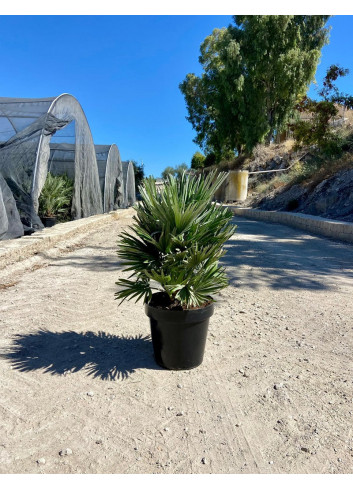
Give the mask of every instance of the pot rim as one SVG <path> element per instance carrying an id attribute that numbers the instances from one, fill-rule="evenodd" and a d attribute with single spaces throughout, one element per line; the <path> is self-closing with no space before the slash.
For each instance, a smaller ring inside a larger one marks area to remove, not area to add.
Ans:
<path id="1" fill-rule="evenodd" d="M 189 323 L 202 321 L 212 316 L 214 312 L 214 301 L 206 306 L 196 309 L 188 309 L 180 311 L 176 310 L 171 310 L 159 308 L 152 306 L 148 303 L 145 303 L 145 314 L 150 318 L 160 320 L 165 320 L 171 322 L 179 322 L 181 321 Z"/>

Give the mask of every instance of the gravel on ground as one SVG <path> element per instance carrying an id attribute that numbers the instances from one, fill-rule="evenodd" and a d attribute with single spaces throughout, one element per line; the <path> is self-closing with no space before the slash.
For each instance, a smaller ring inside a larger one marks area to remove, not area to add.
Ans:
<path id="1" fill-rule="evenodd" d="M 114 300 L 115 282 L 125 274 L 116 254 L 116 243 L 122 230 L 131 223 L 131 218 L 120 218 L 87 235 L 76 238 L 1 271 L 0 286 L 0 473 L 62 473 L 67 474 L 116 473 L 230 473 L 353 473 L 353 300 L 353 246 L 313 236 L 285 226 L 236 218 L 237 231 L 226 247 L 228 252 L 223 259 L 231 285 L 220 294 L 210 325 L 203 365 L 194 370 L 178 372 L 163 370 L 154 361 L 148 323 L 142 303 L 125 302 L 120 305 Z"/>

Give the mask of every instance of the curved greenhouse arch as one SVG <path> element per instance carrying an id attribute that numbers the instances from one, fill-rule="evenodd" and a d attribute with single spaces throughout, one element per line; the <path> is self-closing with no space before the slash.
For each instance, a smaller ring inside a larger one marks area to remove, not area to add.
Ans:
<path id="1" fill-rule="evenodd" d="M 86 117 L 78 100 L 70 94 L 65 93 L 56 97 L 40 99 L 24 99 L 0 98 L 0 155 L 0 171 L 13 194 L 19 211 L 22 223 L 26 226 L 36 229 L 43 227 L 38 215 L 38 200 L 47 176 L 50 151 L 50 141 L 56 133 L 70 126 L 74 131 L 73 135 L 75 151 L 74 166 L 74 191 L 72 205 L 72 215 L 75 219 L 101 213 L 103 209 L 96 156 L 91 132 Z"/>
<path id="2" fill-rule="evenodd" d="M 134 168 L 132 161 L 123 161 L 122 164 L 123 171 L 124 193 L 124 199 L 125 207 L 132 206 L 136 201 L 135 178 Z"/>
<path id="3" fill-rule="evenodd" d="M 76 219 L 103 212 L 102 201 L 95 150 L 91 131 L 86 117 L 81 106 L 76 98 L 69 94 L 64 93 L 53 100 L 48 110 L 48 115 L 54 116 L 57 120 L 70 122 L 75 121 L 75 131 L 74 192 L 72 204 L 72 216 Z M 53 134 L 46 134 L 45 128 L 43 128 L 39 143 L 34 173 L 32 192 L 32 196 L 35 210 L 38 212 L 38 202 L 39 196 L 45 181 L 48 170 L 48 163 L 50 152 L 50 141 Z"/>
<path id="4" fill-rule="evenodd" d="M 124 206 L 124 191 L 122 165 L 119 149 L 115 143 L 111 145 L 94 145 L 95 150 L 102 198 L 103 210 L 105 213 Z M 75 145 L 66 143 L 50 143 L 50 154 L 48 166 L 48 170 L 55 175 L 66 173 L 69 178 L 74 179 L 73 171 L 75 156 Z"/>
<path id="5" fill-rule="evenodd" d="M 122 163 L 119 150 L 116 144 L 110 145 L 95 145 L 100 182 L 103 200 L 103 211 L 108 212 L 124 206 L 125 197 L 123 179 L 123 174 Z"/>

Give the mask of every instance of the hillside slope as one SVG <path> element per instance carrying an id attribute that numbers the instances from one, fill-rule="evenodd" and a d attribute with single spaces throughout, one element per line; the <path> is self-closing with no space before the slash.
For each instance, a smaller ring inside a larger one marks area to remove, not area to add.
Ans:
<path id="1" fill-rule="evenodd" d="M 335 160 L 321 158 L 313 152 L 303 150 L 299 153 L 292 151 L 291 145 L 288 141 L 284 144 L 267 147 L 258 147 L 252 160 L 246 162 L 242 167 L 250 172 L 256 172 L 270 170 L 285 170 L 280 172 L 266 173 L 255 173 L 249 175 L 249 188 L 248 197 L 244 205 L 265 210 L 292 211 L 324 217 L 353 222 L 353 153 L 347 152 L 340 158 Z"/>

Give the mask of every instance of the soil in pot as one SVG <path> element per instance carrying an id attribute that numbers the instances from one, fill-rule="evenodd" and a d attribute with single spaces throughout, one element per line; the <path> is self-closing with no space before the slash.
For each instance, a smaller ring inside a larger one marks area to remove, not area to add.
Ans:
<path id="1" fill-rule="evenodd" d="M 191 309 L 182 309 L 181 305 L 168 303 L 165 297 L 161 296 L 165 294 L 158 293 L 154 295 L 150 303 L 145 305 L 145 311 L 150 320 L 152 340 L 155 358 L 158 364 L 165 368 L 173 370 L 186 370 L 194 368 L 198 366 L 202 363 L 204 354 L 209 322 L 209 318 L 213 315 L 214 307 L 213 303 L 207 303 L 203 307 Z"/>

